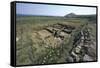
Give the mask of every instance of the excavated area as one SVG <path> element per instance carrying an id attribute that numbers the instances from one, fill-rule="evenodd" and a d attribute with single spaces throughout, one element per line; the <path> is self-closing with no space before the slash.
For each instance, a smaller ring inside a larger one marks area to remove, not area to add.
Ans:
<path id="1" fill-rule="evenodd" d="M 70 38 L 70 36 L 72 32 L 75 28 L 75 27 L 69 25 L 61 24 L 54 24 L 52 25 L 47 26 L 43 29 L 38 31 L 34 31 L 32 34 L 32 37 L 37 37 L 37 35 L 40 39 L 41 37 L 41 41 L 42 40 L 49 46 L 45 46 L 48 47 L 50 46 L 54 48 L 61 46 L 59 45 L 64 42 L 62 41 L 67 38 Z"/>

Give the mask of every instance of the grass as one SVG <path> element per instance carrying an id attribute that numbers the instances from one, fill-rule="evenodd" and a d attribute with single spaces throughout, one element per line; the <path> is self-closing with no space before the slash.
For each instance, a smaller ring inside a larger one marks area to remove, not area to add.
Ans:
<path id="1" fill-rule="evenodd" d="M 68 19 L 61 17 L 38 17 L 34 16 L 36 17 L 30 16 L 17 16 L 16 28 L 16 32 L 17 36 L 15 36 L 19 38 L 19 39 L 16 44 L 17 53 L 16 56 L 16 60 L 17 58 L 16 63 L 18 65 L 22 65 L 37 64 L 41 64 L 58 63 L 62 63 L 67 62 L 66 59 L 69 54 L 70 49 L 71 51 L 73 40 L 76 36 L 77 38 L 78 33 L 81 29 L 81 25 L 83 25 L 87 23 L 88 23 L 88 25 L 87 27 L 91 28 L 92 32 L 96 39 L 96 28 L 95 24 L 93 24 L 89 23 L 90 22 L 85 19 L 73 18 Z M 61 43 L 59 47 L 55 48 L 49 47 L 44 47 L 49 45 L 51 44 L 48 44 L 42 39 L 40 37 L 37 33 L 39 31 L 43 30 L 44 28 L 45 27 L 51 25 L 56 24 L 58 23 L 65 24 L 73 26 L 77 27 L 76 28 L 71 35 L 72 36 L 68 38 Z"/>

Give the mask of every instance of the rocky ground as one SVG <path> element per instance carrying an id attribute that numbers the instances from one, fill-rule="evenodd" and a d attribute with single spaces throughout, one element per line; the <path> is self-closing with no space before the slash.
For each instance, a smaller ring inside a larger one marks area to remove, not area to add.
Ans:
<path id="1" fill-rule="evenodd" d="M 95 61 L 96 59 L 96 41 L 94 41 L 93 36 L 91 34 L 91 30 L 86 27 L 84 27 L 79 31 L 79 35 L 78 33 L 77 37 L 74 38 L 73 46 L 71 50 L 70 49 L 69 57 L 65 60 L 68 62 L 74 62 L 89 61 Z M 54 47 L 56 48 L 61 45 L 62 42 L 63 44 L 64 40 L 65 39 L 70 38 L 72 31 L 75 30 L 75 27 L 69 25 L 59 24 L 53 24 L 55 25 L 48 26 L 43 30 L 37 32 L 37 34 L 41 37 L 42 41 L 43 39 L 45 43 L 46 42 L 49 46 L 45 46 L 45 47 L 49 47 L 50 46 L 54 48 Z"/>
<path id="2" fill-rule="evenodd" d="M 86 26 L 88 25 L 82 25 L 79 27 L 77 27 L 65 24 L 61 24 L 57 23 L 59 24 L 55 24 L 47 26 L 46 26 L 42 29 L 37 31 L 33 31 L 30 36 L 30 38 L 28 37 L 25 43 L 25 38 L 24 36 L 24 40 L 19 43 L 19 45 L 24 45 L 21 47 L 16 48 L 18 49 L 17 54 L 18 58 L 21 58 L 21 60 L 17 61 L 19 64 L 25 64 L 25 61 L 23 62 L 22 58 L 25 58 L 23 57 L 18 56 L 21 55 L 25 53 L 25 57 L 27 57 L 24 59 L 28 59 L 26 61 L 26 63 L 29 62 L 29 64 L 40 64 L 57 63 L 73 62 L 77 62 L 92 61 L 96 61 L 97 57 L 96 59 L 96 41 L 93 35 L 92 36 L 92 32 L 91 29 Z M 21 37 L 17 37 L 16 40 L 18 43 L 21 39 L 22 41 Z M 22 54 L 21 52 L 22 50 Z M 23 50 L 24 49 L 26 50 Z"/>

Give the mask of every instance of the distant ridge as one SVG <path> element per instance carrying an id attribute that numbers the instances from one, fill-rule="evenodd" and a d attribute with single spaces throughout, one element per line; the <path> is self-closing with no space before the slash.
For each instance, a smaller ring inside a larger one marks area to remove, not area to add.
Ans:
<path id="1" fill-rule="evenodd" d="M 70 13 L 64 16 L 65 17 L 75 17 L 77 15 L 74 13 Z"/>
<path id="2" fill-rule="evenodd" d="M 63 17 L 68 18 L 76 18 L 87 19 L 92 22 L 95 23 L 96 23 L 96 14 L 83 15 L 77 15 L 73 13 L 71 13 L 66 15 Z"/>
<path id="3" fill-rule="evenodd" d="M 96 17 L 96 14 L 92 14 L 82 15 L 77 15 L 74 13 L 70 13 L 66 15 L 63 17 L 71 18 L 75 17 L 79 18 L 77 17 L 82 18 L 87 17 L 85 18 L 90 17 Z"/>

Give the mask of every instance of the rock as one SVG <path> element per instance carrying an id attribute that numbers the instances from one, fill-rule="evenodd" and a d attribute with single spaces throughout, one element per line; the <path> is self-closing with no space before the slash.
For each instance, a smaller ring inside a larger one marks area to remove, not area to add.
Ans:
<path id="1" fill-rule="evenodd" d="M 88 55 L 94 58 L 96 58 L 96 49 L 94 49 L 90 47 L 89 49 L 88 47 Z"/>
<path id="2" fill-rule="evenodd" d="M 19 41 L 19 37 L 16 37 L 16 41 Z"/>
<path id="3" fill-rule="evenodd" d="M 82 29 L 81 31 L 81 35 L 84 36 Z"/>
<path id="4" fill-rule="evenodd" d="M 72 53 L 72 56 L 77 57 L 77 54 L 72 51 L 71 55 Z"/>
<path id="5" fill-rule="evenodd" d="M 69 56 L 66 61 L 69 62 L 74 62 L 74 59 L 70 56 Z"/>
<path id="6" fill-rule="evenodd" d="M 76 58 L 76 62 L 79 62 L 80 61 L 80 57 L 78 55 Z"/>
<path id="7" fill-rule="evenodd" d="M 81 40 L 84 40 L 84 36 L 81 36 Z"/>
<path id="8" fill-rule="evenodd" d="M 82 46 L 77 46 L 75 49 L 75 53 L 80 53 L 81 47 Z"/>
<path id="9" fill-rule="evenodd" d="M 93 60 L 89 55 L 85 54 L 84 58 L 83 56 L 83 61 L 93 61 Z"/>

